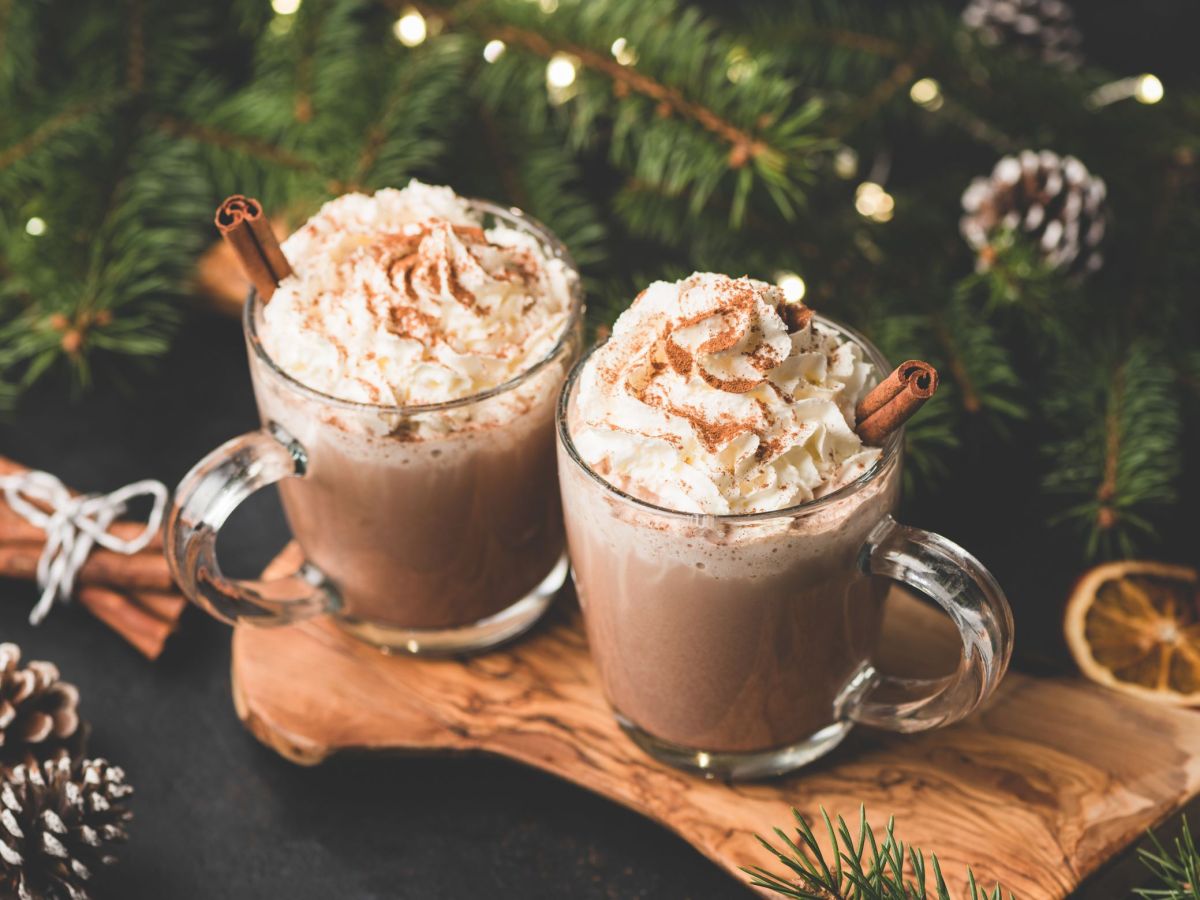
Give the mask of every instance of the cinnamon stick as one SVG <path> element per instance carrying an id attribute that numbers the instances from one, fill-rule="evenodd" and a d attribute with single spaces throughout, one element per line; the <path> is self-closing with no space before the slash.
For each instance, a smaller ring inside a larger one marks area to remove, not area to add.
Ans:
<path id="1" fill-rule="evenodd" d="M 78 600 L 90 613 L 123 636 L 129 643 L 151 661 L 161 655 L 168 637 L 177 628 L 177 621 L 164 619 L 142 608 L 121 593 L 105 587 L 92 585 L 80 588 L 77 593 Z"/>
<path id="2" fill-rule="evenodd" d="M 222 236 L 235 253 L 244 272 L 265 302 L 269 301 L 280 281 L 293 272 L 258 201 L 241 195 L 233 195 L 226 199 L 216 210 L 215 223 Z"/>
<path id="3" fill-rule="evenodd" d="M 0 544 L 28 541 L 42 543 L 45 539 L 45 531 L 29 522 L 9 507 L 0 493 Z M 146 524 L 127 520 L 116 520 L 108 526 L 107 533 L 123 540 L 132 540 L 144 532 Z M 28 468 L 0 455 L 0 476 L 27 473 Z M 145 551 L 161 551 L 163 546 L 162 532 L 157 531 L 146 546 Z M 37 505 L 45 511 L 47 507 L 35 501 Z M 72 490 L 71 494 L 76 497 L 79 492 Z"/>
<path id="4" fill-rule="evenodd" d="M 880 445 L 890 434 L 902 426 L 935 392 L 938 386 L 938 372 L 929 364 L 920 360 L 908 360 L 901 364 L 860 401 L 856 410 L 857 432 L 865 444 Z"/>
<path id="5" fill-rule="evenodd" d="M 779 305 L 778 311 L 786 326 L 789 333 L 795 333 L 808 326 L 814 314 L 811 308 L 797 302 L 786 302 Z"/>
<path id="6" fill-rule="evenodd" d="M 136 603 L 150 613 L 163 620 L 173 624 L 178 622 L 188 602 L 181 594 L 177 593 L 154 591 L 134 591 L 128 596 Z"/>
<path id="7" fill-rule="evenodd" d="M 156 534 L 148 546 L 137 554 L 126 555 L 96 547 L 77 575 L 76 598 L 83 607 L 119 634 L 147 658 L 153 660 L 161 654 L 168 636 L 175 630 L 187 602 L 174 586 L 162 550 L 162 536 Z M 0 492 L 0 576 L 35 580 L 38 561 L 45 545 L 45 531 L 28 522 L 11 508 Z M 144 531 L 144 524 L 124 520 L 111 523 L 108 533 L 129 540 Z M 0 455 L 0 475 L 21 474 L 28 469 Z"/>
<path id="8" fill-rule="evenodd" d="M 171 591 L 174 583 L 162 551 L 144 551 L 130 556 L 101 548 L 95 548 L 77 573 L 76 582 L 81 585 L 102 585 L 129 590 Z M 0 576 L 34 579 L 36 571 L 42 548 L 40 543 L 26 542 L 0 543 Z"/>

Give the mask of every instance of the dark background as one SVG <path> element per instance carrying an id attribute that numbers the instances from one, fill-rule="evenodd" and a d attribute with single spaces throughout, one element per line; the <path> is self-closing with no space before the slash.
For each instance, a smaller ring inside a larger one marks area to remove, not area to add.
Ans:
<path id="1" fill-rule="evenodd" d="M 0 580 L 0 639 L 19 642 L 27 659 L 50 659 L 83 691 L 82 712 L 93 728 L 91 751 L 122 764 L 135 788 L 132 839 L 98 893 L 98 900 L 307 898 L 713 898 L 750 896 L 745 889 L 674 836 L 609 802 L 520 766 L 480 757 L 449 759 L 340 757 L 312 770 L 293 766 L 257 744 L 235 720 L 229 693 L 228 629 L 190 608 L 162 660 L 151 665 L 80 608 L 59 608 L 36 630 L 25 622 L 36 595 L 33 584 Z M 136 392 L 106 387 L 72 400 L 64 383 L 45 381 L 0 428 L 0 452 L 85 490 L 109 490 L 147 476 L 173 485 L 202 454 L 226 439 L 257 425 L 239 327 L 234 321 L 198 312 L 190 317 L 175 350 L 153 376 L 136 379 Z M 1062 670 L 1066 665 L 1055 638 L 1061 603 L 1078 567 L 1055 563 L 1052 551 L 1033 559 L 1017 536 L 998 533 L 987 512 L 996 503 L 1022 503 L 1020 473 L 1003 473 L 949 489 L 934 505 L 906 510 L 909 522 L 942 531 L 970 548 L 996 570 L 1018 609 L 1018 666 L 1035 671 Z M 1153 70 L 1166 82 L 1196 79 L 1197 5 L 1188 1 L 1074 3 L 1090 61 L 1122 74 Z M 288 534 L 272 492 L 264 492 L 235 515 L 222 542 L 222 561 L 232 574 L 250 575 L 284 543 Z M 1078 893 L 1089 900 L 1124 896 L 1142 871 L 1129 851 Z"/>

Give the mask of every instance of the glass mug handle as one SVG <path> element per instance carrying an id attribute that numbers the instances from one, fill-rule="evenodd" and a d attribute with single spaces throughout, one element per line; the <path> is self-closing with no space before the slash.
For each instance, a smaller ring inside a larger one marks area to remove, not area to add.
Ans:
<path id="1" fill-rule="evenodd" d="M 280 427 L 273 425 L 227 441 L 196 464 L 180 483 L 164 527 L 166 556 L 172 572 L 184 595 L 216 617 L 231 624 L 242 619 L 257 625 L 281 625 L 337 608 L 338 600 L 319 571 L 306 564 L 295 574 L 270 580 L 237 580 L 224 577 L 216 559 L 217 533 L 234 509 L 255 491 L 288 477 L 304 477 L 308 461 L 303 447 Z"/>
<path id="2" fill-rule="evenodd" d="M 1006 671 L 1011 654 L 1014 628 L 1011 611 L 1004 594 L 990 572 L 968 552 L 942 536 L 900 524 L 888 515 L 872 530 L 862 551 L 862 565 L 868 573 L 893 579 L 934 600 L 952 619 L 962 640 L 963 652 L 956 673 L 937 679 L 902 678 L 883 674 L 869 666 L 850 688 L 844 713 L 855 722 L 894 731 L 911 733 L 936 728 L 958 721 L 976 709 L 995 689 Z"/>

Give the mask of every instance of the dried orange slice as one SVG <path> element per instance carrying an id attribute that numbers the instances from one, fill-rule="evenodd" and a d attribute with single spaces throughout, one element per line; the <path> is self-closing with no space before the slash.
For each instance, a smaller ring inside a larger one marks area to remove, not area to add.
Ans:
<path id="1" fill-rule="evenodd" d="M 1085 574 L 1076 587 L 1067 605 L 1064 626 L 1066 641 L 1079 668 L 1091 680 L 1123 692 L 1165 703 L 1200 706 L 1200 597 L 1197 571 L 1191 568 L 1146 561 L 1125 561 L 1098 566 Z"/>

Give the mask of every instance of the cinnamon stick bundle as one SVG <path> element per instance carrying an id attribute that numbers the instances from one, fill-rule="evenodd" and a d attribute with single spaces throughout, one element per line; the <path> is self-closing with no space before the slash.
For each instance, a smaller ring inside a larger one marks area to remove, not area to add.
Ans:
<path id="1" fill-rule="evenodd" d="M 860 401 L 856 410 L 857 432 L 865 444 L 880 445 L 890 434 L 898 429 L 934 394 L 938 386 L 938 374 L 935 368 L 926 362 L 919 360 L 908 360 L 901 364 Z"/>
<path id="2" fill-rule="evenodd" d="M 214 221 L 222 236 L 235 253 L 244 272 L 265 302 L 269 301 L 280 281 L 292 273 L 292 269 L 286 258 L 261 205 L 257 200 L 240 195 L 232 195 L 218 207 Z"/>
<path id="3" fill-rule="evenodd" d="M 161 535 L 157 535 L 140 553 L 126 556 L 97 546 L 77 574 L 76 600 L 87 610 L 119 634 L 147 658 L 153 660 L 162 653 L 168 636 L 176 630 L 186 601 L 177 591 L 163 555 Z M 33 580 L 45 541 L 45 533 L 12 510 L 0 492 L 0 576 Z M 109 533 L 127 539 L 141 532 L 145 526 L 133 521 L 116 521 L 108 528 Z M 20 474 L 28 469 L 0 456 L 0 475 Z"/>

